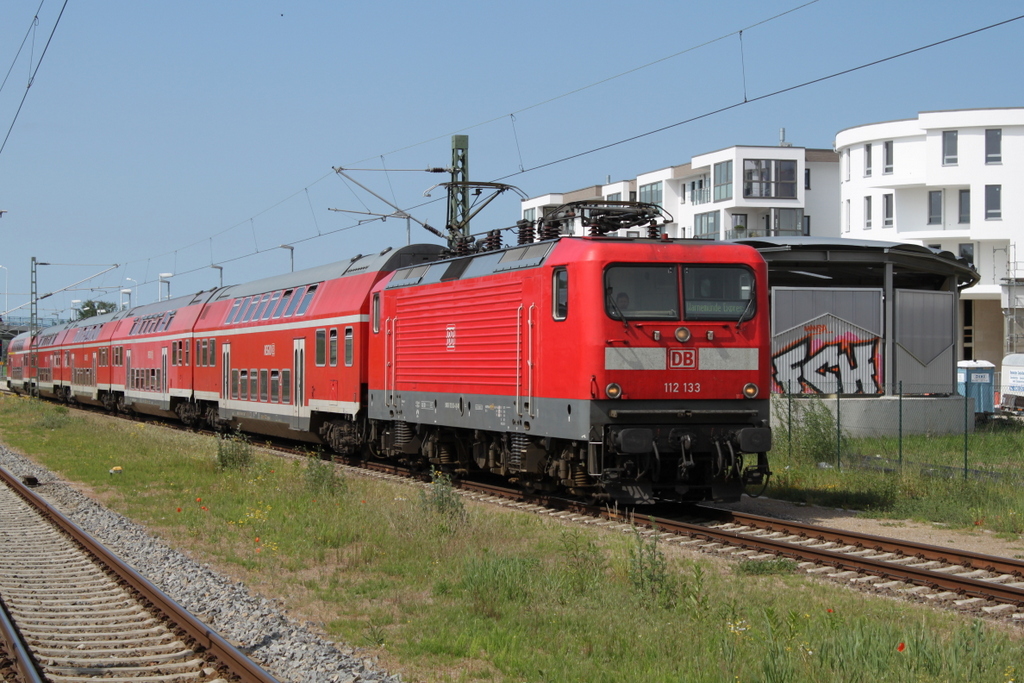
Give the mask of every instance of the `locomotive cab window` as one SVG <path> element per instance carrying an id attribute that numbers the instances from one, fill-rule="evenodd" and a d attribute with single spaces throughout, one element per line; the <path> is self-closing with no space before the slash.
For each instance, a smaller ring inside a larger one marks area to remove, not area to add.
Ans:
<path id="1" fill-rule="evenodd" d="M 378 292 L 373 294 L 372 303 L 372 325 L 374 333 L 379 333 L 380 329 L 381 310 L 380 293 Z"/>
<path id="2" fill-rule="evenodd" d="M 564 320 L 567 318 L 568 306 L 568 274 L 566 268 L 559 268 L 554 271 L 553 278 L 553 306 L 552 315 L 555 320 Z"/>
<path id="3" fill-rule="evenodd" d="M 675 266 L 636 264 L 610 266 L 605 272 L 604 282 L 605 292 L 605 306 L 607 315 L 616 320 L 679 320 L 680 306 L 677 270 Z"/>
<path id="4" fill-rule="evenodd" d="M 686 320 L 715 320 L 738 321 L 750 319 L 754 315 L 756 308 L 753 273 L 747 268 L 740 266 L 689 266 L 684 268 L 683 279 Z"/>

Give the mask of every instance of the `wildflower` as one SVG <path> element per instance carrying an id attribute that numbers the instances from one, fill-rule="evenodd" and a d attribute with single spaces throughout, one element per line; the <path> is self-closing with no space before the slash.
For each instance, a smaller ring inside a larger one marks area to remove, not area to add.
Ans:
<path id="1" fill-rule="evenodd" d="M 181 513 L 182 512 L 182 508 L 180 507 L 178 507 L 177 510 L 178 513 Z"/>
<path id="2" fill-rule="evenodd" d="M 207 511 L 208 510 L 207 506 L 202 506 L 201 508 L 203 511 Z"/>
<path id="3" fill-rule="evenodd" d="M 197 497 L 196 500 L 197 503 L 201 502 L 201 497 Z"/>
<path id="4" fill-rule="evenodd" d="M 835 611 L 831 608 L 827 608 L 827 613 L 832 613 Z"/>
<path id="5" fill-rule="evenodd" d="M 904 642 L 900 642 L 896 649 L 897 649 L 898 652 L 902 652 L 906 649 L 904 648 L 906 647 Z"/>
<path id="6" fill-rule="evenodd" d="M 257 543 L 257 545 L 260 541 L 260 537 L 255 537 L 255 543 Z"/>

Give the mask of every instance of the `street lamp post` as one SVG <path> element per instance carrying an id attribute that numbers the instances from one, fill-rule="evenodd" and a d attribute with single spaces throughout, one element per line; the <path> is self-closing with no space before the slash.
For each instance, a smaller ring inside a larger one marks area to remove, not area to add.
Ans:
<path id="1" fill-rule="evenodd" d="M 131 304 L 132 288 L 125 288 L 120 290 L 120 298 L 119 302 L 120 306 L 119 310 L 125 310 L 124 295 L 127 294 L 128 296 L 128 308 L 131 308 Z"/>
<path id="2" fill-rule="evenodd" d="M 213 264 L 209 266 L 213 269 L 217 269 L 219 273 L 219 287 L 223 287 L 223 266 Z"/>
<path id="3" fill-rule="evenodd" d="M 171 298 L 170 282 L 168 278 L 173 277 L 174 273 L 160 273 L 158 276 L 158 301 L 162 300 L 161 299 L 161 288 L 160 283 L 167 283 L 167 299 Z"/>
<path id="4" fill-rule="evenodd" d="M 75 320 L 81 319 L 81 310 L 79 306 L 83 301 L 76 299 L 71 299 L 72 309 L 75 314 Z"/>
<path id="5" fill-rule="evenodd" d="M 290 272 L 294 272 L 294 246 L 290 245 L 285 245 L 283 244 L 278 246 L 280 248 L 289 250 L 290 256 Z"/>
<path id="6" fill-rule="evenodd" d="M 131 278 L 126 277 L 125 280 L 135 283 L 134 290 L 135 298 L 135 302 L 138 303 L 138 282 Z M 128 304 L 131 305 L 131 299 Z"/>

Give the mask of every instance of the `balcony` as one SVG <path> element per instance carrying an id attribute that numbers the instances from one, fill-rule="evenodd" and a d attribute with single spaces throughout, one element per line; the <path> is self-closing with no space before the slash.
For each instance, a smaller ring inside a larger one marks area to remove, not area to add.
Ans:
<path id="1" fill-rule="evenodd" d="M 690 195 L 690 201 L 691 205 L 699 205 L 709 203 L 711 202 L 711 187 L 704 187 L 691 190 Z"/>

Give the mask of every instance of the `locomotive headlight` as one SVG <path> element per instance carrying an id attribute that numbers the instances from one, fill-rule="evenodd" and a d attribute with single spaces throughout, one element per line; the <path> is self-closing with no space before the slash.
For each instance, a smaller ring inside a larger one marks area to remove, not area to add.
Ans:
<path id="1" fill-rule="evenodd" d="M 744 396 L 748 398 L 754 398 L 759 394 L 759 389 L 757 385 L 753 383 L 749 383 L 744 386 L 743 391 Z"/>
<path id="2" fill-rule="evenodd" d="M 606 386 L 606 397 L 613 399 L 617 399 L 621 397 L 622 391 L 621 387 L 616 383 L 611 383 Z"/>
<path id="3" fill-rule="evenodd" d="M 675 337 L 677 341 L 681 342 L 685 342 L 689 340 L 691 336 L 691 333 L 689 329 L 685 327 L 680 327 L 675 330 Z"/>

